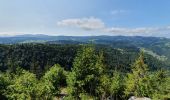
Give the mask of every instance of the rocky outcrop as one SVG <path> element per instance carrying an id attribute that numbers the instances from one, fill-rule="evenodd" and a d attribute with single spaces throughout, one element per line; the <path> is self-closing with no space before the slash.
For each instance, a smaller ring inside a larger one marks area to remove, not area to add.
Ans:
<path id="1" fill-rule="evenodd" d="M 133 96 L 128 99 L 129 100 L 152 100 L 150 98 L 144 97 L 139 97 L 141 98 Z"/>

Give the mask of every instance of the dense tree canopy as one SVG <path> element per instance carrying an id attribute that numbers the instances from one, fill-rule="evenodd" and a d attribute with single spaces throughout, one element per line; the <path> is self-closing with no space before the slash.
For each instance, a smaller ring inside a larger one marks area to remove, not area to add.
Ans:
<path id="1" fill-rule="evenodd" d="M 164 64 L 161 63 L 156 59 L 150 55 L 144 53 L 136 54 L 139 52 L 137 51 L 122 49 L 116 49 L 103 45 L 66 45 L 32 44 L 20 44 L 16 45 L 1 45 L 0 48 L 0 71 L 0 99 L 4 100 L 8 99 L 11 100 L 15 99 L 20 100 L 50 100 L 56 98 L 62 98 L 66 100 L 104 100 L 108 99 L 121 100 L 125 100 L 131 96 L 142 97 L 149 97 L 155 100 L 159 100 L 166 99 L 170 98 L 170 86 L 169 84 L 170 80 L 170 76 L 169 72 L 164 70 Z M 160 67 L 156 67 L 157 64 Z"/>

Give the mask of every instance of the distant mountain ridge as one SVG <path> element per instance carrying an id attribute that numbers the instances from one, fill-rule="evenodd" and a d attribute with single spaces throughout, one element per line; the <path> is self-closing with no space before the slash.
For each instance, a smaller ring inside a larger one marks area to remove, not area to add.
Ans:
<path id="1" fill-rule="evenodd" d="M 32 40 L 32 41 L 35 40 L 52 41 L 59 40 L 67 40 L 82 41 L 97 40 L 115 40 L 117 41 L 128 40 L 128 41 L 132 39 L 132 40 L 136 40 L 151 39 L 149 38 L 154 39 L 167 39 L 168 41 L 168 38 L 156 37 L 150 37 L 134 36 L 109 36 L 105 35 L 97 36 L 52 36 L 41 34 L 22 34 L 24 35 L 19 35 L 7 37 L 0 37 L 0 43 L 5 44 L 16 43 Z"/>
<path id="2" fill-rule="evenodd" d="M 22 35 L 16 35 L 11 37 L 45 37 L 49 35 L 39 34 L 24 34 Z"/>
<path id="3" fill-rule="evenodd" d="M 131 53 L 135 51 L 136 52 L 137 52 L 141 49 L 144 49 L 144 52 L 156 59 L 169 66 L 170 64 L 170 39 L 166 38 L 158 37 L 151 37 L 133 36 L 51 36 L 40 34 L 33 35 L 29 34 L 24 34 L 26 35 L 19 35 L 11 37 L 0 37 L 0 44 L 17 44 L 34 43 L 38 44 L 40 43 L 49 45 L 54 44 L 61 44 L 59 45 L 68 44 L 73 45 L 90 44 L 88 43 L 103 45 L 110 47 L 117 50 L 121 50 L 122 52 L 128 50 L 129 54 L 131 51 Z M 147 59 L 151 60 L 150 58 Z"/>

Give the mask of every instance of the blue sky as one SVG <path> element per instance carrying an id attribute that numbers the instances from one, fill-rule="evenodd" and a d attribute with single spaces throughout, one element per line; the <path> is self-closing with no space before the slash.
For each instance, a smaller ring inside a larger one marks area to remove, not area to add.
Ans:
<path id="1" fill-rule="evenodd" d="M 0 0 L 0 35 L 2 36 L 22 34 L 36 34 L 59 35 L 74 35 L 78 36 L 97 35 L 123 35 L 134 36 L 138 35 L 143 36 L 162 36 L 166 37 L 170 35 L 170 0 Z"/>

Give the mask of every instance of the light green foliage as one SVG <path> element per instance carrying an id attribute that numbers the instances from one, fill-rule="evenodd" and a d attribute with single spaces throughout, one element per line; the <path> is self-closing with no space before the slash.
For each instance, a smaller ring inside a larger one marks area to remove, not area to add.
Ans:
<path id="1" fill-rule="evenodd" d="M 9 99 L 14 99 L 21 100 L 30 99 L 34 97 L 35 97 L 36 87 L 35 87 L 37 83 L 35 75 L 24 70 L 23 70 L 20 75 L 15 75 L 13 78 L 13 80 L 11 80 L 11 84 L 9 85 L 8 86 L 6 91 L 5 92 L 6 97 Z"/>
<path id="2" fill-rule="evenodd" d="M 167 72 L 162 70 L 159 70 L 155 72 L 149 72 L 148 70 L 148 66 L 144 63 L 144 59 L 143 54 L 142 52 L 139 57 L 136 61 L 132 66 L 132 72 L 127 74 L 127 77 L 125 81 L 125 92 L 126 96 L 133 95 L 139 97 L 149 97 L 155 100 L 161 100 L 163 99 L 169 94 L 168 85 L 169 84 L 167 80 L 168 80 L 167 76 Z"/>
<path id="3" fill-rule="evenodd" d="M 113 99 L 117 99 L 115 100 L 123 98 L 122 95 L 123 97 L 123 89 L 124 91 L 123 86 L 123 80 L 121 76 L 120 72 L 114 71 L 113 74 L 113 76 L 108 76 L 110 75 L 105 74 L 100 77 L 100 85 L 98 87 L 98 89 L 97 89 L 100 94 L 100 99 L 104 100 L 108 98 L 109 97 Z"/>
<path id="4" fill-rule="evenodd" d="M 149 90 L 148 92 L 149 85 L 148 87 L 149 82 L 148 71 L 148 67 L 144 62 L 143 52 L 142 51 L 139 57 L 131 67 L 132 67 L 132 72 L 130 73 L 128 73 L 126 81 L 126 82 L 125 86 L 126 84 L 125 93 L 127 95 L 133 95 L 139 97 L 148 96 L 148 94 Z"/>
<path id="5" fill-rule="evenodd" d="M 60 65 L 56 64 L 55 65 L 51 67 L 49 71 L 47 71 L 43 77 L 43 80 L 51 83 L 48 84 L 52 84 L 54 87 L 53 93 L 54 95 L 59 94 L 59 87 L 67 85 L 66 84 L 66 73 L 62 67 Z"/>
<path id="6" fill-rule="evenodd" d="M 40 99 L 45 100 L 49 100 L 53 98 L 56 94 L 59 94 L 59 87 L 64 86 L 66 83 L 66 74 L 63 68 L 62 68 L 58 65 L 54 65 L 54 66 L 50 68 L 50 70 L 46 72 L 42 79 L 38 80 L 37 79 L 35 75 L 35 74 L 29 72 L 19 68 L 17 68 L 15 73 L 10 73 L 1 74 L 0 77 L 0 89 L 1 97 L 3 96 L 7 98 L 7 99 L 22 100 Z"/>
<path id="7" fill-rule="evenodd" d="M 95 97 L 92 97 L 85 93 L 81 93 L 80 95 L 80 99 L 83 100 L 95 100 L 93 98 Z"/>
<path id="8" fill-rule="evenodd" d="M 169 85 L 168 80 L 167 72 L 163 70 L 158 70 L 160 71 L 157 71 L 151 74 L 150 77 L 149 82 L 150 82 L 149 86 L 150 86 L 149 90 L 150 88 L 149 92 L 150 90 L 149 97 L 151 97 L 155 99 L 164 99 L 166 96 L 167 95 L 170 93 L 168 87 L 168 83 Z"/>
<path id="9" fill-rule="evenodd" d="M 170 76 L 166 78 L 168 79 L 167 80 L 165 86 L 166 86 L 165 90 L 166 88 L 166 95 L 163 97 L 170 98 Z"/>
<path id="10" fill-rule="evenodd" d="M 116 98 L 122 98 L 124 89 L 123 82 L 123 78 L 120 73 L 121 72 L 114 71 L 113 74 L 113 76 L 111 80 L 111 84 L 110 91 L 111 95 L 115 97 Z"/>
<path id="11" fill-rule="evenodd" d="M 52 83 L 51 82 L 46 80 L 47 81 L 41 80 L 40 80 L 36 86 L 37 93 L 36 91 L 37 97 L 35 97 L 41 100 L 52 100 L 53 96 L 54 96 L 53 93 L 53 92 L 55 89 Z"/>
<path id="12" fill-rule="evenodd" d="M 100 98 L 104 98 L 103 99 L 109 96 L 110 94 L 111 80 L 111 78 L 107 75 L 102 75 L 100 78 L 100 84 L 97 88 L 99 95 L 100 93 Z"/>

